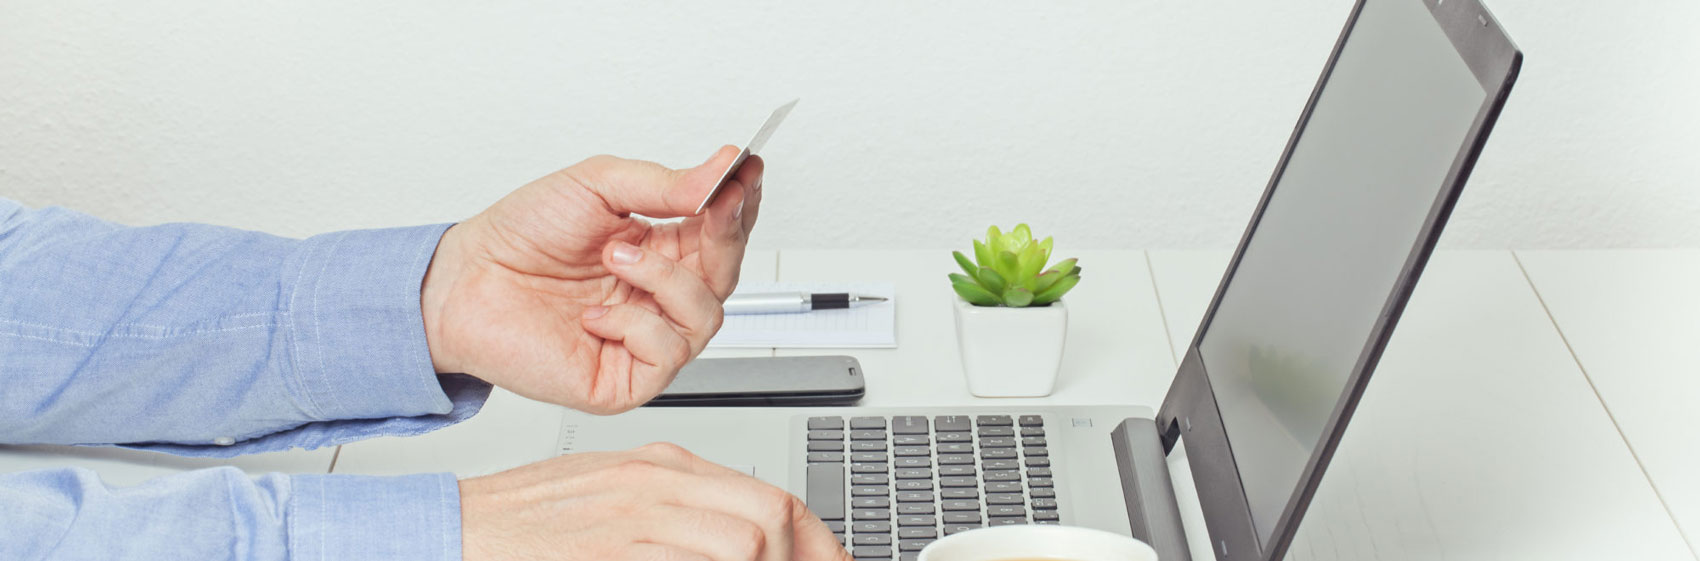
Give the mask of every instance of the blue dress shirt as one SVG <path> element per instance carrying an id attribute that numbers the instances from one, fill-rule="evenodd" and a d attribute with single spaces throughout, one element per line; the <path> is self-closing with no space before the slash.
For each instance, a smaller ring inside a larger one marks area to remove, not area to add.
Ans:
<path id="1" fill-rule="evenodd" d="M 330 446 L 375 436 L 420 434 L 471 417 L 482 405 L 491 387 L 468 377 L 435 375 L 426 345 L 420 309 L 420 283 L 446 225 L 331 233 L 300 240 L 192 223 L 125 228 L 52 206 L 34 211 L 0 198 L 0 444 L 113 445 L 193 456 L 220 456 Z M 66 469 L 0 474 L 0 559 L 455 560 L 461 555 L 458 485 L 451 474 L 380 477 L 317 474 L 248 476 L 232 467 L 167 476 L 130 488 L 111 488 L 86 469 Z"/>

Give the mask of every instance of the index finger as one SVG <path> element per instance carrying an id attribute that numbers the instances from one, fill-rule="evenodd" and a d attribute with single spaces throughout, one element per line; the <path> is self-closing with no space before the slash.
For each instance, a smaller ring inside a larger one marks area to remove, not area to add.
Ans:
<path id="1" fill-rule="evenodd" d="M 714 187 L 720 177 L 742 150 L 728 144 L 720 148 L 705 162 L 692 168 L 674 170 L 652 162 L 627 159 L 605 155 L 592 157 L 561 172 L 602 200 L 613 213 L 621 215 L 636 213 L 657 218 L 669 218 L 693 215 L 700 203 Z"/>

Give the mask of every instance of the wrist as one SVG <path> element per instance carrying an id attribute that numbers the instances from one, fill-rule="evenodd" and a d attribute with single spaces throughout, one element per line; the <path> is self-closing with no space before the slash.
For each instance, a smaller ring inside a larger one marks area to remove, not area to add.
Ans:
<path id="1" fill-rule="evenodd" d="M 436 248 L 423 278 L 420 291 L 420 304 L 428 350 L 436 373 L 465 373 L 465 368 L 452 349 L 452 343 L 448 337 L 444 313 L 465 267 L 464 251 L 461 242 L 461 236 L 465 228 L 458 223 L 445 231 Z"/>

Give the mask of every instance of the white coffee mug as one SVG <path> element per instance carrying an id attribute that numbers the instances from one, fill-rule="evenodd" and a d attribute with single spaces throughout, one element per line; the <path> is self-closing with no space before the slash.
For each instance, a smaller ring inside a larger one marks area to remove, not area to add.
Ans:
<path id="1" fill-rule="evenodd" d="M 977 529 L 944 537 L 922 549 L 918 556 L 918 561 L 998 561 L 1027 558 L 1060 559 L 1074 561 L 1157 561 L 1157 554 L 1149 545 L 1132 537 L 1084 527 L 1044 525 L 1013 525 Z"/>

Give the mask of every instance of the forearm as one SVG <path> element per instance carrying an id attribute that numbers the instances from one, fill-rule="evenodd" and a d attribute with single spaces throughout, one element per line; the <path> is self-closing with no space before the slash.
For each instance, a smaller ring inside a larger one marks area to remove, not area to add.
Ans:
<path id="1" fill-rule="evenodd" d="M 252 479 L 234 468 L 216 468 L 157 478 L 139 486 L 115 489 L 103 485 L 93 472 L 71 468 L 0 475 L 0 559 L 199 559 L 266 560 L 344 559 L 453 561 L 461 558 L 459 496 L 455 479 L 448 474 L 377 477 L 332 475 L 267 475 Z"/>
<path id="2" fill-rule="evenodd" d="M 444 226 L 345 232 L 294 240 L 226 228 L 186 224 L 132 228 L 113 225 L 61 209 L 25 210 L 0 200 L 0 443 L 130 444 L 180 453 L 218 455 L 330 445 L 371 435 L 419 433 L 475 413 L 489 387 L 464 378 L 440 384 L 430 362 L 419 307 L 419 284 Z"/>

